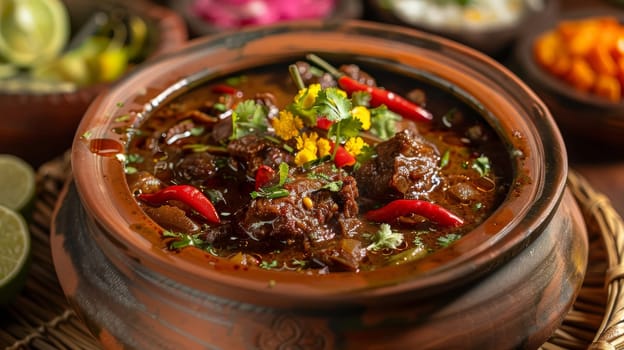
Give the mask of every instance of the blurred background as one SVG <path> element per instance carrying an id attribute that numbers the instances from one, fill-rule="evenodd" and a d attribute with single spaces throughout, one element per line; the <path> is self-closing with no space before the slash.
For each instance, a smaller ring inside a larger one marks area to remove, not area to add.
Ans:
<path id="1" fill-rule="evenodd" d="M 354 19 L 378 21 L 422 30 L 460 41 L 508 65 L 515 44 L 528 29 L 545 26 L 557 20 L 567 10 L 602 7 L 619 11 L 622 1 L 580 0 L 177 0 L 138 0 L 132 1 L 110 0 L 1 0 L 0 5 L 0 109 L 3 114 L 0 124 L 0 153 L 11 153 L 24 158 L 36 166 L 61 154 L 70 147 L 74 131 L 89 103 L 109 85 L 145 61 L 182 45 L 188 40 L 247 27 L 287 21 L 315 19 L 336 20 Z"/>

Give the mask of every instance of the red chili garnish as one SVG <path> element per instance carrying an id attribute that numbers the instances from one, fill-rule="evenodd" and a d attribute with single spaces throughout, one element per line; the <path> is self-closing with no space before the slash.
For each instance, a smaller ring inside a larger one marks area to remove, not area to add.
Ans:
<path id="1" fill-rule="evenodd" d="M 395 200 L 380 208 L 368 211 L 365 215 L 366 219 L 377 222 L 391 222 L 400 217 L 415 214 L 422 216 L 440 225 L 445 226 L 457 227 L 463 224 L 463 220 L 448 210 L 436 204 L 427 201 L 412 199 L 400 199 Z"/>
<path id="2" fill-rule="evenodd" d="M 387 106 L 392 111 L 406 118 L 419 122 L 428 122 L 433 119 L 433 115 L 426 109 L 390 91 L 376 87 L 370 86 L 359 82 L 345 75 L 341 75 L 338 79 L 338 85 L 350 95 L 354 92 L 359 91 L 363 91 L 368 92 L 371 96 L 370 105 L 373 107 L 377 107 L 383 104 Z"/>
<path id="3" fill-rule="evenodd" d="M 212 92 L 218 94 L 238 95 L 241 91 L 237 89 L 236 88 L 229 85 L 221 84 L 217 84 L 219 85 L 215 85 L 212 89 Z"/>
<path id="4" fill-rule="evenodd" d="M 146 193 L 138 195 L 139 199 L 151 205 L 161 205 L 170 200 L 177 200 L 187 205 L 198 213 L 211 223 L 220 223 L 220 219 L 211 201 L 206 197 L 202 191 L 195 187 L 190 185 L 172 185 L 154 193 Z"/>
<path id="5" fill-rule="evenodd" d="M 342 146 L 339 145 L 337 150 L 336 151 L 334 159 L 334 162 L 337 167 L 340 168 L 347 166 L 351 166 L 355 164 L 356 162 L 356 158 L 351 154 Z"/>
<path id="6" fill-rule="evenodd" d="M 275 170 L 270 167 L 266 165 L 261 165 L 256 172 L 255 179 L 255 189 L 256 191 L 263 187 L 270 182 L 273 178 L 275 174 Z"/>
<path id="7" fill-rule="evenodd" d="M 333 122 L 324 117 L 320 117 L 318 118 L 317 119 L 316 126 L 320 129 L 325 130 L 329 130 Z"/>

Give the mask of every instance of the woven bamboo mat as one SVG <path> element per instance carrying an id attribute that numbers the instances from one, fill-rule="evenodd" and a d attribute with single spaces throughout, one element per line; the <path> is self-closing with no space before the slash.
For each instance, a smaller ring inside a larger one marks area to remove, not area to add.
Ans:
<path id="1" fill-rule="evenodd" d="M 49 232 L 51 217 L 57 197 L 70 171 L 69 160 L 66 156 L 45 164 L 38 169 L 37 176 L 38 195 L 30 223 L 32 239 L 32 263 L 30 273 L 24 290 L 10 306 L 0 310 L 0 347 L 7 349 L 97 349 L 101 347 L 68 305 L 56 278 L 49 249 Z M 586 181 L 575 172 L 571 172 L 568 178 L 568 184 L 581 208 L 587 223 L 589 239 L 589 264 L 584 284 L 574 305 L 562 325 L 547 343 L 542 346 L 542 350 L 584 349 L 601 350 L 624 348 L 624 224 L 605 196 L 594 191 Z"/>

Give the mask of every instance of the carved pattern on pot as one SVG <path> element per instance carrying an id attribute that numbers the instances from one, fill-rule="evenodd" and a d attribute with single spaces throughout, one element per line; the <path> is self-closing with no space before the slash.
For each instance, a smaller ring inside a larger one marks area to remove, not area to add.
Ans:
<path id="1" fill-rule="evenodd" d="M 269 327 L 260 332 L 257 339 L 257 343 L 258 349 L 264 350 L 287 349 L 330 349 L 333 342 L 331 339 L 331 334 L 325 325 L 314 324 L 314 322 L 304 322 L 302 318 L 287 314 L 278 315 L 274 318 Z"/>

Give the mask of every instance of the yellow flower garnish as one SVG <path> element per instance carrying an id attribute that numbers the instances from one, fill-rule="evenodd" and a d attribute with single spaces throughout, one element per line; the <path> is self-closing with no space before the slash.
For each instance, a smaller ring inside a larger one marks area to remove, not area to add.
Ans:
<path id="1" fill-rule="evenodd" d="M 350 137 L 346 142 L 344 147 L 350 154 L 355 156 L 361 153 L 362 149 L 366 144 L 365 143 L 361 137 Z"/>
<path id="2" fill-rule="evenodd" d="M 275 131 L 276 135 L 286 141 L 287 141 L 299 135 L 300 130 L 303 126 L 303 122 L 299 117 L 293 116 L 293 114 L 285 110 L 281 110 L 278 117 L 272 120 L 272 125 Z"/>
<path id="3" fill-rule="evenodd" d="M 297 136 L 296 139 L 297 144 L 296 146 L 298 150 L 302 150 L 306 149 L 314 153 L 318 152 L 317 151 L 317 146 L 318 134 L 314 132 L 308 133 L 310 134 L 305 133 L 300 136 Z"/>
<path id="4" fill-rule="evenodd" d="M 307 109 L 311 108 L 314 104 L 319 92 L 321 89 L 321 84 L 311 84 L 306 88 L 299 90 L 297 94 L 294 99 L 295 103 L 299 104 L 302 108 Z"/>
<path id="5" fill-rule="evenodd" d="M 299 166 L 300 166 L 304 164 L 317 159 L 316 152 L 312 152 L 311 150 L 305 148 L 295 154 L 295 163 Z"/>
<path id="6" fill-rule="evenodd" d="M 331 154 L 331 145 L 329 140 L 325 138 L 321 138 L 317 141 L 318 153 L 319 157 L 324 157 Z"/>
<path id="7" fill-rule="evenodd" d="M 362 130 L 366 130 L 370 129 L 371 125 L 371 115 L 369 109 L 363 106 L 355 106 L 351 111 L 352 114 L 354 118 L 359 120 L 362 124 Z"/>

